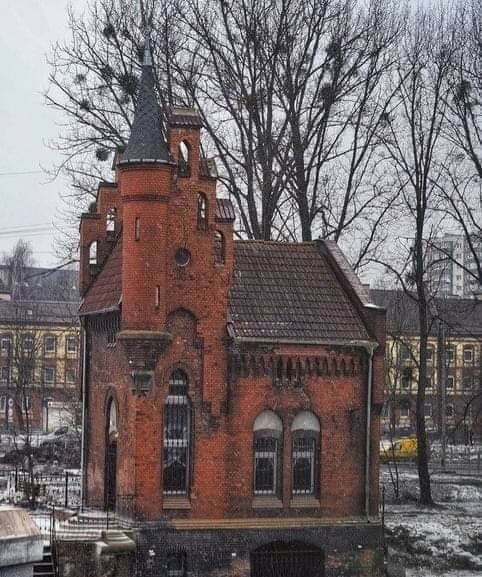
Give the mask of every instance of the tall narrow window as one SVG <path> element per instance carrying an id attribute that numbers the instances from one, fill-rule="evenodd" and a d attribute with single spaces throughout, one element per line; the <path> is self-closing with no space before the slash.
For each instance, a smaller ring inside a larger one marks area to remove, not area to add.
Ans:
<path id="1" fill-rule="evenodd" d="M 199 193 L 197 199 L 197 226 L 199 230 L 207 230 L 208 217 L 207 214 L 207 201 L 206 197 L 203 193 Z"/>
<path id="2" fill-rule="evenodd" d="M 190 153 L 188 144 L 184 140 L 179 144 L 178 155 L 178 175 L 181 177 L 189 177 L 191 173 L 190 158 Z"/>
<path id="3" fill-rule="evenodd" d="M 225 265 L 225 242 L 224 235 L 220 231 L 216 231 L 214 237 L 214 261 L 216 265 Z"/>
<path id="4" fill-rule="evenodd" d="M 166 400 L 164 419 L 164 442 L 163 489 L 164 495 L 171 496 L 188 496 L 190 481 L 189 474 L 190 462 L 191 420 L 190 406 L 188 395 L 188 380 L 185 372 L 180 369 L 175 369 L 171 375 L 169 382 L 169 394 Z"/>
<path id="5" fill-rule="evenodd" d="M 140 236 L 141 226 L 140 217 L 136 217 L 135 220 L 135 240 L 138 241 L 140 240 Z"/>
<path id="6" fill-rule="evenodd" d="M 108 210 L 106 218 L 106 231 L 109 232 L 114 232 L 115 230 L 116 218 L 116 208 L 112 208 Z"/>
<path id="7" fill-rule="evenodd" d="M 90 244 L 89 251 L 89 263 L 92 267 L 93 266 L 97 265 L 97 241 L 95 241 Z"/>
<path id="8" fill-rule="evenodd" d="M 315 496 L 318 491 L 319 480 L 318 469 L 318 458 L 320 438 L 320 425 L 316 416 L 312 413 L 308 411 L 301 411 L 295 418 L 291 426 L 292 436 L 292 489 L 293 495 L 310 495 Z"/>
<path id="9" fill-rule="evenodd" d="M 159 308 L 160 307 L 161 293 L 160 287 L 158 284 L 155 288 L 155 308 Z"/>
<path id="10" fill-rule="evenodd" d="M 265 411 L 256 418 L 253 429 L 254 433 L 254 495 L 266 495 L 279 496 L 281 487 L 281 455 L 282 425 L 281 419 L 273 411 Z"/>

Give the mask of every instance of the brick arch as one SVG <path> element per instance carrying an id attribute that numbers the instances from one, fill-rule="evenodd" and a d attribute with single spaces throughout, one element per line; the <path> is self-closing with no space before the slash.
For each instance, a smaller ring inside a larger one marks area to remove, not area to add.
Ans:
<path id="1" fill-rule="evenodd" d="M 167 329 L 170 334 L 174 336 L 178 336 L 188 340 L 192 344 L 197 337 L 197 329 L 198 321 L 193 312 L 186 308 L 179 307 L 169 313 L 167 319 Z"/>

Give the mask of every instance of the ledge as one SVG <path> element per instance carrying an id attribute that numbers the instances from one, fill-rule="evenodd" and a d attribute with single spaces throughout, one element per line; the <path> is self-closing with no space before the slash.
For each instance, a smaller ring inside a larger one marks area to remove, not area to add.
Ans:
<path id="1" fill-rule="evenodd" d="M 252 509 L 279 509 L 283 508 L 283 503 L 279 498 L 275 496 L 271 496 L 267 495 L 268 496 L 258 496 L 254 497 L 252 504 Z"/>
<path id="2" fill-rule="evenodd" d="M 292 497 L 290 501 L 290 508 L 320 508 L 321 505 L 318 499 L 310 495 L 297 495 L 299 496 Z"/>
<path id="3" fill-rule="evenodd" d="M 175 496 L 171 496 L 169 497 L 165 497 L 163 501 L 163 509 L 180 510 L 191 510 L 191 505 L 190 501 L 187 497 L 181 496 L 179 497 Z"/>

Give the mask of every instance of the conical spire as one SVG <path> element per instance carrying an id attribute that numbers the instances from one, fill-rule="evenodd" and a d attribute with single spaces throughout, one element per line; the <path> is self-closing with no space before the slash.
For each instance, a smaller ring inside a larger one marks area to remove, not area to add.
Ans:
<path id="1" fill-rule="evenodd" d="M 148 35 L 146 34 L 143 63 L 137 102 L 134 119 L 129 140 L 121 162 L 169 162 L 169 156 L 168 149 L 162 134 L 161 113 L 154 87 L 155 83 L 152 65 L 152 57 L 149 44 Z"/>

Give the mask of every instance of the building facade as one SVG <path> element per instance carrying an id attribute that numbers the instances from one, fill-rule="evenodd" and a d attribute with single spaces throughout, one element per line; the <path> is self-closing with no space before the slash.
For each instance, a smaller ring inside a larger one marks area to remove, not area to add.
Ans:
<path id="1" fill-rule="evenodd" d="M 448 298 L 434 300 L 429 319 L 428 372 L 425 393 L 425 419 L 427 432 L 433 438 L 439 438 L 442 430 L 444 413 L 448 441 L 455 443 L 472 443 L 482 437 L 482 300 Z M 414 435 L 416 431 L 416 415 L 415 408 L 418 380 L 419 336 L 416 302 L 401 291 L 389 290 L 372 290 L 371 294 L 373 301 L 387 309 L 387 325 L 385 403 L 382 418 L 383 434 Z"/>
<path id="2" fill-rule="evenodd" d="M 478 271 L 477 262 L 482 262 L 482 238 L 475 235 L 471 238 L 472 248 L 464 235 L 447 233 L 441 237 L 434 239 L 433 244 L 427 248 L 429 285 L 432 292 L 440 297 L 454 297 L 471 298 L 475 295 L 482 295 L 482 285 L 478 280 Z"/>
<path id="3" fill-rule="evenodd" d="M 193 576 L 292 576 L 379 575 L 381 570 L 381 529 L 378 517 L 378 453 L 380 412 L 383 404 L 384 311 L 372 304 L 335 243 L 320 241 L 296 244 L 233 240 L 234 210 L 229 200 L 217 198 L 215 166 L 201 155 L 199 115 L 190 109 L 172 109 L 164 140 L 149 53 L 146 49 L 136 112 L 127 149 L 117 160 L 115 182 L 100 183 L 96 206 L 81 218 L 81 308 L 84 354 L 84 501 L 87 506 L 117 511 L 117 515 L 136 524 L 139 575 Z"/>
<path id="4" fill-rule="evenodd" d="M 52 431 L 62 426 L 78 426 L 80 392 L 79 383 L 79 325 L 77 313 L 78 305 L 78 273 L 74 271 L 55 271 L 41 268 L 29 267 L 22 272 L 22 283 L 14 281 L 7 266 L 1 266 L 0 271 L 0 430 L 14 432 L 20 429 L 35 433 Z"/>

